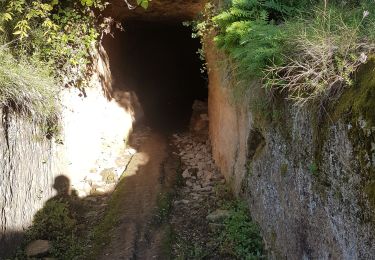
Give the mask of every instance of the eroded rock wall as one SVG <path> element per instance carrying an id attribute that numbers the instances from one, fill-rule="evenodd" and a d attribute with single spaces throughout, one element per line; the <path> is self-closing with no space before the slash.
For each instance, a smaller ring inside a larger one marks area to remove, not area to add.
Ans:
<path id="1" fill-rule="evenodd" d="M 58 148 L 56 144 L 45 138 L 42 131 L 32 122 L 9 112 L 4 108 L 0 114 L 1 118 L 0 131 L 0 259 L 10 254 L 22 237 L 24 229 L 29 226 L 36 211 L 41 208 L 46 200 L 54 195 L 52 186 L 54 182 L 54 178 L 59 174 L 57 156 Z"/>
<path id="2" fill-rule="evenodd" d="M 231 84 L 228 70 L 220 64 L 220 54 L 210 45 L 207 56 L 210 69 L 209 102 L 210 134 L 215 162 L 240 196 L 244 197 L 248 204 L 253 218 L 260 224 L 271 258 L 276 259 L 286 258 L 291 259 L 372 259 L 375 254 L 375 236 L 374 207 L 370 202 L 368 185 L 366 193 L 366 184 L 368 180 L 368 174 L 364 174 L 364 168 L 374 166 L 373 155 L 360 151 L 353 139 L 358 131 L 363 132 L 361 142 L 362 146 L 371 147 L 374 129 L 365 128 L 366 122 L 348 123 L 342 118 L 321 126 L 314 121 L 314 112 L 310 109 L 299 109 L 288 107 L 281 111 L 284 115 L 277 124 L 266 125 L 259 122 L 250 104 L 252 92 L 242 103 L 232 103 Z M 322 128 L 317 133 L 316 128 Z"/>
<path id="3" fill-rule="evenodd" d="M 92 79 L 91 87 L 82 92 L 76 89 L 65 89 L 61 94 L 60 98 L 62 105 L 60 123 L 61 130 L 51 139 L 46 138 L 46 133 L 34 122 L 10 112 L 3 108 L 0 113 L 0 253 L 0 259 L 11 256 L 19 245 L 25 231 L 31 224 L 35 213 L 44 206 L 46 201 L 56 195 L 56 191 L 53 187 L 57 176 L 64 175 L 69 179 L 72 189 L 75 189 L 80 197 L 87 196 L 96 191 L 94 187 L 106 188 L 103 172 L 115 179 L 122 175 L 123 164 L 126 158 L 125 149 L 127 139 L 131 131 L 135 116 L 130 100 L 126 108 L 112 96 L 111 81 L 108 58 L 102 48 L 96 55 L 95 65 L 96 71 Z M 121 99 L 131 97 L 124 92 Z"/>
<path id="4" fill-rule="evenodd" d="M 191 20 L 197 17 L 204 6 L 209 0 L 156 0 L 150 1 L 149 7 L 145 10 L 140 7 L 134 9 L 130 9 L 126 2 L 122 0 L 112 0 L 108 2 L 110 3 L 105 12 L 105 14 L 114 18 L 118 21 L 125 20 L 159 21 L 186 21 Z M 129 0 L 128 3 L 133 7 L 137 7 L 136 1 Z"/>

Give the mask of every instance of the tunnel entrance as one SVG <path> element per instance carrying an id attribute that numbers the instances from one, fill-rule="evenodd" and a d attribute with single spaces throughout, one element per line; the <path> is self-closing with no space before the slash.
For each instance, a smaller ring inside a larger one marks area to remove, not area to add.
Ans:
<path id="1" fill-rule="evenodd" d="M 106 37 L 103 43 L 109 57 L 112 74 L 114 79 L 113 92 L 127 91 L 134 94 L 142 107 L 143 113 L 135 111 L 139 114 L 143 114 L 142 121 L 154 129 L 169 132 L 181 131 L 187 128 L 192 112 L 192 106 L 195 99 L 207 101 L 207 76 L 201 73 L 202 63 L 196 51 L 200 48 L 200 40 L 191 38 L 191 29 L 185 27 L 180 23 L 152 22 L 133 22 L 124 23 L 124 31 L 115 33 L 115 37 Z"/>

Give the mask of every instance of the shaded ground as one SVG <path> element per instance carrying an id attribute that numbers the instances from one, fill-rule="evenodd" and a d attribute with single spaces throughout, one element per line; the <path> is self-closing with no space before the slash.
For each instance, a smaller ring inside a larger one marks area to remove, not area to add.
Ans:
<path id="1" fill-rule="evenodd" d="M 159 254 L 157 234 L 155 241 L 150 241 L 149 234 L 149 228 L 156 206 L 156 200 L 161 187 L 160 182 L 161 172 L 161 168 L 167 155 L 167 151 L 166 138 L 159 134 L 155 133 L 150 133 L 142 142 L 137 150 L 139 150 L 134 156 L 127 168 L 124 181 L 119 184 L 124 186 L 120 188 L 122 201 L 119 210 L 120 218 L 117 226 L 112 230 L 111 243 L 106 246 L 99 259 L 150 259 Z"/>
<path id="2" fill-rule="evenodd" d="M 229 191 L 225 189 L 224 180 L 212 161 L 209 142 L 203 142 L 190 134 L 178 135 L 168 139 L 161 135 L 151 131 L 140 142 L 139 148 L 129 165 L 126 174 L 117 191 L 121 199 L 121 203 L 118 210 L 120 217 L 117 225 L 112 228 L 110 244 L 106 245 L 99 259 L 235 259 L 219 249 L 221 245 L 217 237 L 218 231 L 223 225 L 206 217 L 219 208 L 223 200 L 232 199 Z M 229 198 L 222 197 L 229 194 Z"/>

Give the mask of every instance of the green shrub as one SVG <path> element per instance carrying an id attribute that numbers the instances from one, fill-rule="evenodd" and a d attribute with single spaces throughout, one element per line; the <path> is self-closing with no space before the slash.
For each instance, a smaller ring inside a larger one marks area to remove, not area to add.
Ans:
<path id="1" fill-rule="evenodd" d="M 213 19 L 218 28 L 218 34 L 215 39 L 218 47 L 226 51 L 238 64 L 237 70 L 241 79 L 247 79 L 256 76 L 261 76 L 264 68 L 270 65 L 271 61 L 278 62 L 282 57 L 284 43 L 289 36 L 283 32 L 283 27 L 279 26 L 284 19 L 292 14 L 295 15 L 300 12 L 302 7 L 307 1 L 283 1 L 269 0 L 265 1 L 261 0 L 233 0 L 230 8 L 217 15 Z"/>
<path id="2" fill-rule="evenodd" d="M 252 221 L 251 217 L 249 216 L 249 212 L 246 206 L 243 202 L 235 201 L 229 206 L 230 212 L 230 216 L 224 222 L 224 229 L 222 230 L 220 235 L 221 245 L 220 247 L 223 253 L 229 254 L 239 259 L 261 259 L 265 258 L 264 256 L 263 241 L 260 235 L 260 231 L 259 227 L 256 223 Z"/>
<path id="3" fill-rule="evenodd" d="M 286 92 L 288 98 L 293 100 L 295 104 L 302 105 L 307 102 L 319 100 L 320 104 L 339 97 L 345 87 L 352 85 L 352 76 L 360 65 L 367 62 L 367 56 L 374 52 L 375 40 L 373 28 L 375 24 L 375 3 L 369 0 L 363 1 L 320 1 L 310 0 L 300 1 L 292 0 L 288 1 L 274 0 L 232 0 L 228 8 L 222 11 L 212 19 L 216 27 L 217 35 L 215 39 L 218 47 L 227 53 L 229 58 L 233 61 L 233 74 L 239 84 L 235 87 L 243 93 L 248 88 L 255 85 L 250 83 L 255 79 L 262 79 L 268 89 L 277 89 Z"/>
<path id="4" fill-rule="evenodd" d="M 83 249 L 82 244 L 77 235 L 77 222 L 71 209 L 70 208 L 70 202 L 66 199 L 61 198 L 57 199 L 54 199 L 47 202 L 42 210 L 38 211 L 34 217 L 33 224 L 30 229 L 26 233 L 26 241 L 28 242 L 39 239 L 48 240 L 52 242 L 52 247 L 50 253 L 50 255 L 59 259 L 75 259 L 83 253 Z"/>
<path id="5" fill-rule="evenodd" d="M 5 41 L 11 43 L 10 48 L 17 58 L 22 57 L 35 57 L 54 66 L 55 70 L 55 76 L 59 76 L 67 84 L 81 85 L 88 70 L 88 65 L 90 62 L 90 53 L 99 38 L 101 27 L 97 25 L 97 20 L 93 14 L 92 7 L 101 10 L 106 6 L 101 0 L 64 1 L 56 0 L 47 2 L 40 0 L 8 0 L 0 2 L 0 29 L 5 37 Z"/>

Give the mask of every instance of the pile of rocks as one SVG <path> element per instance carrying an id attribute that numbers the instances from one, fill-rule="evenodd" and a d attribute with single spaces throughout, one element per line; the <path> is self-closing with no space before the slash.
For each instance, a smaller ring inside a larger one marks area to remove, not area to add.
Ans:
<path id="1" fill-rule="evenodd" d="M 214 187 L 218 182 L 223 183 L 224 181 L 223 176 L 219 172 L 214 163 L 211 154 L 211 149 L 209 141 L 203 142 L 197 142 L 189 133 L 184 135 L 174 135 L 174 144 L 178 149 L 183 165 L 183 171 L 182 175 L 185 181 L 187 191 L 196 194 L 206 195 L 212 192 Z"/>
<path id="2" fill-rule="evenodd" d="M 220 206 L 220 200 L 217 188 L 226 182 L 215 165 L 212 159 L 210 141 L 201 142 L 201 138 L 196 138 L 196 134 L 188 133 L 187 134 L 177 135 L 173 135 L 173 143 L 177 150 L 182 162 L 182 174 L 184 185 L 180 189 L 177 197 L 174 202 L 171 222 L 173 229 L 178 235 L 177 243 L 173 247 L 175 257 L 186 257 L 186 255 L 181 255 L 181 245 L 184 244 L 194 245 L 204 249 L 206 253 L 214 258 L 219 256 L 217 250 L 217 242 L 214 236 L 213 224 L 216 220 L 217 210 Z"/>

